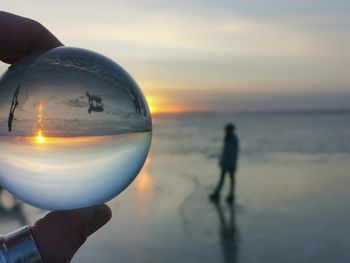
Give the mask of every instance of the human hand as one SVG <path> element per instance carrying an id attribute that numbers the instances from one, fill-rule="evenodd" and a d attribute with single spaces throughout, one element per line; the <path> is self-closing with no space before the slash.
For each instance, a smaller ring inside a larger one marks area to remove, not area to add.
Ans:
<path id="1" fill-rule="evenodd" d="M 88 236 L 92 234 L 109 221 L 111 217 L 111 211 L 109 207 L 105 205 L 102 205 L 93 207 L 66 211 L 59 211 L 51 212 L 41 219 L 37 221 L 31 229 L 32 234 L 44 263 L 68 263 L 79 248 L 86 240 Z"/>
<path id="2" fill-rule="evenodd" d="M 64 263 L 69 262 L 80 246 L 84 243 L 88 236 L 96 231 L 110 220 L 111 216 L 111 211 L 109 207 L 105 205 L 102 205 L 93 207 L 68 211 L 57 211 L 49 213 L 43 218 L 37 221 L 31 229 L 32 234 L 37 245 L 42 258 L 45 263 Z M 64 45 L 58 39 L 43 26 L 39 23 L 33 20 L 8 13 L 0 11 L 0 60 L 6 63 L 11 64 L 28 55 Z"/>
<path id="3" fill-rule="evenodd" d="M 0 11 L 0 60 L 6 63 L 12 64 L 24 57 L 33 53 L 51 49 L 63 45 L 55 36 L 39 23 L 33 20 L 8 13 Z"/>

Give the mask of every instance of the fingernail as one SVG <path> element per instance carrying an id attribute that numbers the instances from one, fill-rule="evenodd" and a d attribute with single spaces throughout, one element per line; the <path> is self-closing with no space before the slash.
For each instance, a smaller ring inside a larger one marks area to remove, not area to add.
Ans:
<path id="1" fill-rule="evenodd" d="M 98 209 L 94 214 L 89 224 L 87 234 L 88 236 L 95 232 L 109 221 L 111 217 L 111 213 L 109 208 L 108 207 L 105 207 Z"/>

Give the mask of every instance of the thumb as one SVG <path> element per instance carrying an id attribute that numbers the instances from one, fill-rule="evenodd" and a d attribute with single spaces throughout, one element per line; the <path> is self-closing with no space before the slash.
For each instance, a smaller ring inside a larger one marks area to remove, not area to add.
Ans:
<path id="1" fill-rule="evenodd" d="M 88 236 L 95 232 L 109 221 L 111 217 L 111 209 L 105 205 L 96 206 L 87 208 L 65 211 L 55 211 L 50 213 L 35 223 L 31 230 L 35 241 L 42 258 L 45 263 L 69 263 L 76 252 L 86 240 Z"/>

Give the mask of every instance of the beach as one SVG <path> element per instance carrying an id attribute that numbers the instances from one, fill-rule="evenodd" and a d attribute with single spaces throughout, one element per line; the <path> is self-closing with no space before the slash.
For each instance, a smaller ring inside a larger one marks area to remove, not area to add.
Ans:
<path id="1" fill-rule="evenodd" d="M 349 172 L 350 168 L 350 114 L 345 112 L 315 112 L 271 113 L 245 113 L 219 114 L 215 113 L 156 115 L 153 119 L 153 134 L 151 150 L 145 165 L 136 180 L 122 193 L 108 203 L 113 212 L 113 217 L 107 225 L 91 237 L 75 256 L 72 262 L 229 262 L 350 262 L 348 251 L 349 222 L 350 184 Z M 235 203 L 232 207 L 224 201 L 228 190 L 228 183 L 224 188 L 221 202 L 217 204 L 209 201 L 208 196 L 216 186 L 220 172 L 218 160 L 221 151 L 224 125 L 230 121 L 236 124 L 241 149 L 236 179 Z M 48 212 L 25 204 L 18 209 L 10 209 L 13 203 L 11 197 L 6 194 L 1 197 L 5 207 L 0 212 L 0 232 L 6 233 L 26 223 L 31 224 Z"/>

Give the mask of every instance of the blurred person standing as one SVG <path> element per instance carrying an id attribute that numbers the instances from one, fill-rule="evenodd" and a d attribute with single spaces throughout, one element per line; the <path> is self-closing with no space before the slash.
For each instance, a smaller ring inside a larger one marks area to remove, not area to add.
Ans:
<path id="1" fill-rule="evenodd" d="M 226 198 L 227 202 L 232 203 L 234 199 L 235 181 L 235 173 L 237 168 L 237 164 L 239 152 L 239 141 L 237 136 L 235 133 L 235 128 L 234 124 L 226 124 L 225 129 L 225 134 L 224 138 L 223 149 L 220 158 L 219 163 L 221 170 L 220 178 L 217 186 L 215 190 L 209 197 L 212 201 L 218 201 L 220 198 L 220 194 L 222 187 L 224 183 L 225 175 L 228 173 L 230 177 L 230 187 L 228 196 Z"/>

